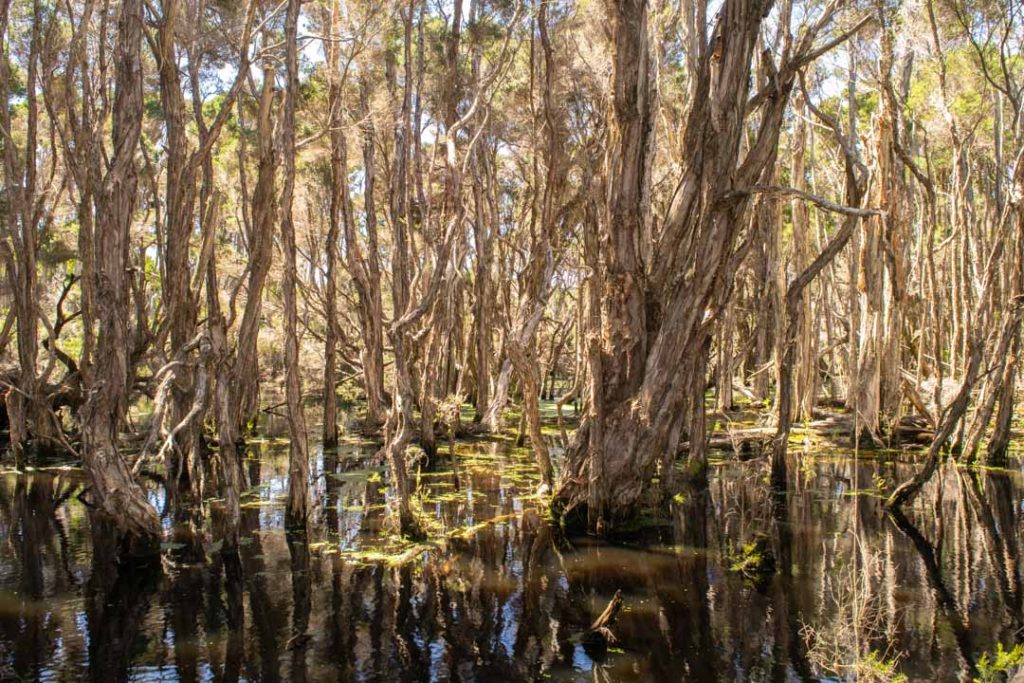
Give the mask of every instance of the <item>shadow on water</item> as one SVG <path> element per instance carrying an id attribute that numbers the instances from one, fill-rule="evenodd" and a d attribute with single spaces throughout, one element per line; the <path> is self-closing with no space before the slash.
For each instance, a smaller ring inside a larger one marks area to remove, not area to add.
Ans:
<path id="1" fill-rule="evenodd" d="M 373 463 L 373 445 L 355 439 L 317 455 L 313 470 L 317 501 L 308 535 L 284 532 L 288 443 L 271 435 L 252 443 L 244 464 L 250 487 L 244 496 L 238 553 L 223 553 L 211 539 L 208 519 L 160 494 L 168 530 L 163 567 L 116 569 L 106 534 L 76 497 L 85 482 L 78 468 L 59 464 L 0 474 L 0 680 L 276 681 L 375 680 L 585 681 L 852 680 L 864 661 L 884 661 L 912 680 L 972 680 L 982 653 L 1015 642 L 1023 623 L 1020 573 L 1022 482 L 1020 470 L 967 473 L 947 467 L 922 495 L 922 505 L 901 516 L 884 513 L 881 492 L 912 469 L 910 459 L 858 459 L 834 452 L 794 456 L 786 471 L 766 479 L 763 463 L 713 462 L 707 488 L 684 488 L 671 500 L 669 516 L 637 530 L 634 545 L 610 545 L 580 538 L 570 550 L 558 538 L 535 491 L 540 480 L 529 453 L 503 440 L 459 442 L 455 458 L 418 474 L 419 507 L 430 526 L 432 542 L 415 546 L 391 535 L 383 521 L 389 499 L 386 473 Z M 619 589 L 625 602 L 612 631 L 618 641 L 599 649 L 582 636 Z M 753 562 L 769 572 L 747 571 Z"/>

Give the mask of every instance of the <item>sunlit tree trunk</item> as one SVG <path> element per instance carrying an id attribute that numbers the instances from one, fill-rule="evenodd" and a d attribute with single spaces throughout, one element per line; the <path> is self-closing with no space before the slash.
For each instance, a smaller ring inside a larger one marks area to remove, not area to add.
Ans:
<path id="1" fill-rule="evenodd" d="M 305 527 L 308 508 L 309 470 L 307 437 L 300 376 L 297 299 L 296 241 L 293 217 L 293 200 L 295 184 L 295 122 L 296 104 L 299 94 L 297 34 L 301 0 L 289 0 L 285 21 L 286 81 L 282 119 L 281 150 L 283 161 L 281 248 L 284 264 L 284 275 L 282 286 L 284 302 L 285 370 L 286 397 L 289 432 L 289 480 L 286 518 L 290 527 Z"/>
<path id="2" fill-rule="evenodd" d="M 324 296 L 326 322 L 324 360 L 323 401 L 323 427 L 322 438 L 324 446 L 328 448 L 338 445 L 338 407 L 336 383 L 336 372 L 338 336 L 337 281 L 336 269 L 339 258 L 338 251 L 344 202 L 348 193 L 347 145 L 342 97 L 341 45 L 335 41 L 328 46 L 329 74 L 328 108 L 330 113 L 331 167 L 331 188 L 329 224 L 325 245 L 326 265 Z M 340 36 L 340 4 L 335 1 L 330 4 L 330 31 L 333 36 Z"/>
<path id="3" fill-rule="evenodd" d="M 391 216 L 393 249 L 392 256 L 392 300 L 396 318 L 408 311 L 410 295 L 410 261 L 408 239 L 408 131 L 411 108 L 411 49 L 413 8 L 411 4 L 401 11 L 404 33 L 404 49 L 405 85 L 400 101 L 396 95 L 397 86 L 394 60 L 389 56 L 387 63 L 388 77 L 394 108 L 394 152 L 391 185 Z M 415 399 L 415 386 L 410 365 L 410 340 L 405 329 L 396 329 L 394 323 L 390 332 L 395 361 L 395 387 L 390 415 L 386 427 L 383 453 L 388 466 L 391 483 L 395 490 L 395 510 L 399 532 L 411 536 L 419 536 L 422 532 L 413 514 L 410 502 L 411 490 L 407 472 L 405 451 L 413 436 L 413 406 Z"/>
<path id="4" fill-rule="evenodd" d="M 489 403 L 491 377 L 494 293 L 491 282 L 491 272 L 494 255 L 493 242 L 496 224 L 489 212 L 484 188 L 480 185 L 494 183 L 494 178 L 490 172 L 491 166 L 487 157 L 487 146 L 482 145 L 477 149 L 474 166 L 478 181 L 473 186 L 475 217 L 472 224 L 475 250 L 474 269 L 473 331 L 474 351 L 473 359 L 475 382 L 473 395 L 474 409 L 474 422 L 482 422 Z"/>
<path id="5" fill-rule="evenodd" d="M 799 420 L 810 420 L 815 405 L 818 386 L 818 365 L 816 337 L 818 333 L 818 321 L 812 317 L 811 296 L 801 296 L 797 338 L 794 392 L 795 418 Z M 797 199 L 792 204 L 793 239 L 794 247 L 793 260 L 798 274 L 809 266 L 813 258 L 814 249 L 810 218 L 810 209 L 805 200 Z M 794 124 L 791 178 L 791 184 L 796 190 L 807 191 L 807 165 L 809 140 L 806 107 L 796 104 L 798 115 Z"/>
<path id="6" fill-rule="evenodd" d="M 190 158 L 186 111 L 176 47 L 185 8 L 181 0 L 165 0 L 162 5 L 162 15 L 155 43 L 155 56 L 158 62 L 161 104 L 167 139 L 166 148 L 165 224 L 161 286 L 162 300 L 166 308 L 172 356 L 192 341 L 196 332 L 198 305 L 190 283 L 190 243 L 195 224 L 196 168 Z M 192 471 L 198 462 L 195 453 L 198 425 L 193 420 L 177 440 L 175 448 L 168 451 L 167 470 L 173 476 L 191 480 L 197 473 Z M 169 417 L 175 426 L 190 412 L 193 401 L 194 379 L 191 365 L 184 364 L 175 369 Z"/>
<path id="7" fill-rule="evenodd" d="M 350 270 L 354 273 L 360 304 L 360 317 L 364 345 L 362 353 L 364 379 L 367 402 L 367 411 L 364 429 L 374 432 L 385 420 L 384 373 L 384 325 L 381 287 L 380 250 L 377 233 L 375 131 L 369 105 L 369 83 L 365 79 L 360 82 L 360 114 L 363 119 L 364 203 L 366 233 L 367 237 L 366 256 L 361 258 L 360 249 L 354 231 L 346 233 L 346 252 Z M 346 230 L 352 228 L 352 221 L 345 221 Z"/>
<path id="8" fill-rule="evenodd" d="M 257 180 L 251 196 L 252 214 L 251 233 L 248 237 L 249 269 L 246 291 L 247 296 L 239 328 L 234 372 L 237 386 L 237 400 L 234 410 L 239 427 L 244 430 L 254 425 L 257 416 L 259 399 L 259 370 L 257 346 L 261 324 L 263 293 L 271 265 L 277 206 L 275 190 L 275 176 L 277 164 L 274 142 L 274 65 L 268 61 L 263 64 L 263 77 L 257 117 L 256 137 L 258 146 L 257 158 Z"/>
<path id="9" fill-rule="evenodd" d="M 231 370 L 232 356 L 228 345 L 227 322 L 221 308 L 216 255 L 212 254 L 207 264 L 206 273 L 207 324 L 210 349 L 209 351 L 213 414 L 217 429 L 218 450 L 214 458 L 214 479 L 220 498 L 211 505 L 216 532 L 223 543 L 224 549 L 229 552 L 237 551 L 240 523 L 241 472 L 238 447 L 240 435 L 233 405 L 236 397 Z M 221 196 L 215 193 L 210 200 L 210 209 L 204 223 L 204 242 L 214 240 L 220 225 Z"/>
<path id="10" fill-rule="evenodd" d="M 658 473 L 664 490 L 673 480 L 672 463 L 685 435 L 689 437 L 692 472 L 703 478 L 705 459 L 703 393 L 711 334 L 732 293 L 733 276 L 745 252 L 737 250 L 751 190 L 773 158 L 784 113 L 800 64 L 813 59 L 815 35 L 831 20 L 828 12 L 792 46 L 788 32 L 781 69 L 767 58 L 760 62 L 759 92 L 749 98 L 755 40 L 772 4 L 735 1 L 724 2 L 714 26 L 712 45 L 697 55 L 699 77 L 682 144 L 682 175 L 653 245 L 643 245 L 653 114 L 646 2 L 628 1 L 608 4 L 613 69 L 606 166 L 608 193 L 599 251 L 604 273 L 601 337 L 602 368 L 594 387 L 604 395 L 591 398 L 602 407 L 585 418 L 567 455 L 554 505 L 570 521 L 587 521 L 591 530 L 606 530 L 637 513 L 654 488 L 653 478 Z M 740 146 L 748 113 L 748 97 L 761 116 L 757 131 L 741 159 Z M 651 264 L 643 264 L 641 254 L 650 252 Z M 788 11 L 781 24 L 788 28 Z"/>

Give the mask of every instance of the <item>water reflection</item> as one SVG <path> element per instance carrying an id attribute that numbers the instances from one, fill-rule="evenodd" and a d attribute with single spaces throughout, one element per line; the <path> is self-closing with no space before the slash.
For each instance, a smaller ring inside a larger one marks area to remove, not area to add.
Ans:
<path id="1" fill-rule="evenodd" d="M 853 460 L 838 453 L 792 459 L 781 488 L 766 480 L 763 462 L 715 464 L 707 489 L 684 489 L 673 499 L 670 516 L 638 529 L 636 546 L 615 546 L 579 539 L 571 549 L 550 525 L 534 493 L 538 480 L 529 453 L 498 440 L 459 444 L 456 458 L 418 476 L 421 511 L 429 519 L 435 543 L 411 547 L 389 535 L 382 522 L 390 493 L 368 445 L 354 441 L 318 455 L 313 472 L 319 502 L 308 536 L 284 533 L 283 522 L 287 444 L 270 438 L 254 445 L 243 464 L 250 488 L 244 497 L 238 553 L 221 553 L 202 519 L 182 505 L 167 503 L 168 543 L 164 566 L 117 571 L 104 533 L 77 497 L 84 483 L 77 469 L 57 466 L 0 478 L 0 680 L 278 681 L 561 680 L 808 680 L 855 677 L 857 662 L 872 654 L 893 659 L 911 680 L 972 680 L 981 653 L 1014 642 L 1023 622 L 1020 576 L 1022 486 L 1019 471 L 967 473 L 947 467 L 906 516 L 885 514 L 876 488 L 906 476 L 910 466 L 894 460 Z M 603 652 L 587 646 L 581 635 L 619 589 L 625 604 L 612 630 L 619 641 Z M 757 582 L 734 568 L 751 546 L 768 557 L 776 570 Z"/>

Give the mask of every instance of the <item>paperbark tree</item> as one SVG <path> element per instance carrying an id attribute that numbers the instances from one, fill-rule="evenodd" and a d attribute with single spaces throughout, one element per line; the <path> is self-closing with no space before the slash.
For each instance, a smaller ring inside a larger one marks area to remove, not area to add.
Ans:
<path id="1" fill-rule="evenodd" d="M 289 468 L 286 522 L 290 528 L 305 527 L 308 508 L 309 468 L 306 425 L 302 400 L 302 391 L 299 361 L 297 294 L 296 241 L 292 206 L 295 187 L 295 141 L 296 105 L 299 94 L 297 31 L 302 0 L 289 0 L 285 18 L 285 51 L 286 77 L 282 117 L 281 148 L 283 171 L 281 235 L 281 248 L 284 264 L 283 289 L 285 326 L 285 382 L 289 437 Z"/>
<path id="2" fill-rule="evenodd" d="M 143 114 L 143 77 L 141 51 L 143 28 L 143 8 L 141 0 L 123 0 L 117 30 L 115 90 L 112 112 L 112 154 L 97 197 L 95 306 L 99 309 L 95 316 L 99 323 L 94 367 L 87 382 L 88 398 L 80 413 L 83 463 L 91 483 L 90 498 L 97 514 L 110 522 L 120 537 L 123 551 L 129 554 L 150 554 L 158 551 L 162 530 L 158 517 L 142 489 L 134 480 L 118 448 L 118 435 L 128 409 L 130 353 L 128 282 L 130 229 L 136 200 L 137 176 L 135 153 L 139 143 Z"/>
<path id="3" fill-rule="evenodd" d="M 826 126 L 833 131 L 845 161 L 845 216 L 838 230 L 832 235 L 824 249 L 798 273 L 797 277 L 787 286 L 783 311 L 785 326 L 777 357 L 777 399 L 778 412 L 776 433 L 772 444 L 771 471 L 773 483 L 784 490 L 786 485 L 785 467 L 789 436 L 794 412 L 799 410 L 801 404 L 794 399 L 794 371 L 800 356 L 801 341 L 809 332 L 808 308 L 804 301 L 806 288 L 838 255 L 850 241 L 860 222 L 873 216 L 877 211 L 862 209 L 861 205 L 866 193 L 869 173 L 859 158 L 856 145 L 856 129 L 852 128 L 844 134 L 836 120 L 813 105 L 805 93 L 804 97 L 809 109 Z M 851 99 L 849 106 L 854 106 L 856 102 Z"/>
<path id="4" fill-rule="evenodd" d="M 44 16 L 42 3 L 32 1 L 32 19 L 26 58 L 24 111 L 25 135 L 23 144 L 19 146 L 12 135 L 6 135 L 3 146 L 3 172 L 5 189 L 0 196 L 0 227 L 3 231 L 0 252 L 13 296 L 13 315 L 17 322 L 15 339 L 17 348 L 18 374 L 16 383 L 6 388 L 6 402 L 10 428 L 10 442 L 16 465 L 23 468 L 25 462 L 24 448 L 30 437 L 43 446 L 57 445 L 62 428 L 50 409 L 38 364 L 39 348 L 38 322 L 42 313 L 39 308 L 38 251 L 48 223 L 52 221 L 52 207 L 61 194 L 54 187 L 54 172 L 48 175 L 40 160 L 40 109 L 39 105 L 40 69 L 46 69 L 42 32 L 53 23 Z M 10 87 L 12 76 L 5 56 L 0 66 L 0 130 L 11 132 Z M 7 0 L 0 5 L 0 45 L 7 37 L 11 2 Z"/>
<path id="5" fill-rule="evenodd" d="M 389 56 L 387 62 L 389 89 L 392 95 L 395 149 L 392 173 L 391 202 L 391 223 L 393 234 L 393 268 L 392 289 L 394 316 L 389 332 L 395 359 L 395 390 L 382 453 L 388 465 L 392 483 L 395 488 L 395 515 L 400 533 L 418 537 L 422 532 L 410 506 L 410 490 L 404 453 L 414 434 L 413 405 L 416 399 L 416 388 L 412 371 L 414 332 L 433 308 L 448 278 L 449 264 L 455 243 L 461 232 L 467 213 L 461 190 L 462 176 L 478 140 L 474 138 L 462 148 L 459 143 L 459 135 L 490 100 L 493 84 L 506 70 L 509 63 L 509 45 L 522 8 L 517 7 L 494 63 L 476 85 L 473 98 L 466 110 L 445 129 L 443 141 L 447 204 L 444 224 L 433 239 L 429 276 L 414 300 L 411 275 L 412 261 L 409 227 L 413 222 L 409 197 L 409 135 L 412 116 L 412 30 L 414 5 L 412 0 L 409 6 L 400 10 L 403 29 L 404 88 L 400 100 L 397 91 L 397 77 L 393 57 Z M 418 201 L 419 208 L 424 209 L 424 202 Z"/>
<path id="6" fill-rule="evenodd" d="M 523 400 L 523 414 L 527 424 L 531 446 L 543 480 L 550 488 L 553 484 L 553 470 L 548 447 L 542 432 L 539 404 L 541 375 L 537 347 L 537 330 L 548 302 L 555 265 L 555 249 L 561 244 L 560 233 L 563 216 L 556 203 L 564 190 L 567 165 L 562 151 L 565 146 L 564 110 L 555 105 L 559 81 L 554 50 L 548 30 L 548 3 L 542 3 L 538 11 L 537 24 L 542 50 L 543 79 L 542 92 L 543 129 L 546 141 L 544 159 L 547 169 L 541 194 L 539 187 L 535 190 L 531 222 L 530 255 L 525 281 L 526 289 L 508 345 L 509 355 L 519 377 Z"/>
<path id="7" fill-rule="evenodd" d="M 278 160 L 275 149 L 274 94 L 275 67 L 269 60 L 263 63 L 263 75 L 260 93 L 256 132 L 258 144 L 257 159 L 257 178 L 251 199 L 252 228 L 248 236 L 249 266 L 247 285 L 247 296 L 238 333 L 235 368 L 235 380 L 237 385 L 236 420 L 243 431 L 250 428 L 257 416 L 259 400 L 259 368 L 257 348 L 263 305 L 263 294 L 271 265 L 277 209 L 275 178 Z"/>
<path id="8" fill-rule="evenodd" d="M 794 43 L 789 32 L 789 5 L 783 7 L 781 65 L 777 67 L 768 54 L 761 60 L 760 91 L 749 95 L 755 42 L 772 3 L 726 1 L 718 14 L 710 42 L 698 38 L 697 68 L 697 81 L 683 139 L 683 171 L 662 226 L 645 244 L 650 152 L 654 125 L 647 6 L 642 0 L 607 3 L 613 65 L 606 165 L 608 188 L 599 252 L 604 275 L 601 317 L 601 361 L 594 373 L 592 404 L 567 454 L 554 505 L 568 521 L 586 522 L 591 531 L 607 531 L 642 508 L 659 465 L 663 488 L 673 479 L 672 464 L 685 433 L 690 439 L 690 457 L 702 468 L 704 450 L 704 410 L 703 399 L 710 334 L 732 291 L 731 277 L 743 252 L 737 246 L 751 190 L 773 157 L 784 112 L 798 70 L 837 42 L 815 45 L 816 38 L 833 21 L 837 5 L 829 5 Z M 750 112 L 760 112 L 758 131 L 741 160 L 740 141 Z"/>
<path id="9" fill-rule="evenodd" d="M 325 244 L 326 264 L 324 295 L 326 329 L 324 337 L 323 426 L 322 438 L 325 449 L 336 446 L 338 441 L 338 415 L 336 373 L 338 334 L 337 281 L 336 271 L 339 259 L 339 243 L 342 217 L 348 187 L 347 147 L 342 96 L 343 75 L 341 64 L 341 47 L 339 42 L 332 41 L 327 47 L 329 72 L 329 89 L 328 100 L 331 147 L 331 191 L 329 225 Z M 329 28 L 331 36 L 340 36 L 340 7 L 337 1 L 331 3 L 330 10 Z"/>
<path id="10" fill-rule="evenodd" d="M 191 342 L 195 336 L 198 308 L 190 280 L 190 245 L 195 222 L 196 182 L 197 165 L 190 159 L 187 129 L 188 124 L 177 54 L 177 37 L 179 22 L 185 9 L 182 0 L 166 0 L 161 4 L 162 16 L 156 36 L 154 51 L 159 69 L 161 103 L 167 138 L 166 155 L 165 218 L 163 254 L 164 260 L 161 276 L 162 298 L 167 310 L 172 355 Z M 198 430 L 190 426 L 178 441 L 176 448 L 168 452 L 167 471 L 173 476 L 188 480 L 197 473 L 193 472 Z M 175 369 L 172 396 L 171 424 L 177 425 L 191 410 L 194 389 L 191 365 L 184 364 Z"/>
<path id="11" fill-rule="evenodd" d="M 384 380 L 384 317 L 382 300 L 380 254 L 376 200 L 376 175 L 375 128 L 369 105 L 370 84 L 366 78 L 360 81 L 360 115 L 363 121 L 363 172 L 364 178 L 363 195 L 366 238 L 365 255 L 356 236 L 353 219 L 344 221 L 348 267 L 356 285 L 359 299 L 359 312 L 363 338 L 362 361 L 367 404 L 364 431 L 374 432 L 383 424 L 386 414 Z"/>

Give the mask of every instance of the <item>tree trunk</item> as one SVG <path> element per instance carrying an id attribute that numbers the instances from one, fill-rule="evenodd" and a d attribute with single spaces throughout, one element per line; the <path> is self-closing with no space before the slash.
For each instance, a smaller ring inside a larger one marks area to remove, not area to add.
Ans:
<path id="1" fill-rule="evenodd" d="M 110 521 L 119 534 L 123 552 L 130 554 L 149 554 L 158 552 L 162 530 L 158 517 L 118 451 L 118 432 L 128 409 L 129 357 L 130 350 L 128 284 L 130 230 L 136 195 L 137 176 L 134 155 L 139 142 L 143 113 L 141 42 L 143 30 L 143 9 L 141 0 L 123 0 L 117 34 L 115 95 L 112 112 L 114 152 L 97 200 L 97 281 L 95 286 L 99 325 L 94 372 L 88 390 L 88 398 L 81 412 L 83 462 L 91 482 L 90 497 L 99 516 Z"/>
<path id="2" fill-rule="evenodd" d="M 162 299 L 167 311 L 172 356 L 195 338 L 198 305 L 190 284 L 190 243 L 195 221 L 196 168 L 190 161 L 185 104 L 176 51 L 176 36 L 184 7 L 181 0 L 165 0 L 162 5 L 163 16 L 155 41 L 159 74 L 161 102 L 167 137 L 164 248 L 164 266 L 161 278 Z M 198 423 L 194 421 L 169 453 L 166 465 L 170 476 L 190 481 L 196 473 L 191 472 L 196 464 L 195 445 Z M 171 424 L 178 424 L 191 410 L 195 388 L 191 368 L 186 364 L 176 369 L 172 393 Z"/>
<path id="3" fill-rule="evenodd" d="M 1005 464 L 1010 440 L 1015 400 L 1016 375 L 1019 369 L 1019 358 L 1021 351 L 1021 330 L 1019 326 L 1012 331 L 1012 338 L 1006 353 L 996 355 L 995 360 L 1003 365 L 1001 381 L 990 390 L 994 394 L 998 393 L 999 408 L 993 430 L 988 444 L 987 455 L 988 464 L 996 466 Z M 1010 285 L 1007 292 L 1011 301 L 1019 301 L 1024 295 L 1024 208 L 1018 206 L 1013 208 L 1013 214 L 1016 224 L 1016 230 L 1014 262 L 1010 270 Z M 1024 169 L 1018 168 L 1017 185 L 1024 185 Z M 987 419 L 979 426 L 978 437 L 980 441 L 981 432 L 987 425 Z M 1011 315 L 1008 310 L 1004 315 Z"/>
<path id="4" fill-rule="evenodd" d="M 328 46 L 329 80 L 328 108 L 330 112 L 331 172 L 330 225 L 326 238 L 325 312 L 326 318 L 323 394 L 323 444 L 326 449 L 336 446 L 338 441 L 338 409 L 336 379 L 337 334 L 338 326 L 336 267 L 338 260 L 338 246 L 341 230 L 343 203 L 347 196 L 348 179 L 347 156 L 342 97 L 341 43 L 333 42 Z M 330 28 L 332 35 L 340 35 L 340 8 L 337 1 L 330 4 Z"/>
<path id="5" fill-rule="evenodd" d="M 796 355 L 794 395 L 796 420 L 807 420 L 811 418 L 817 395 L 817 348 L 816 337 L 818 330 L 817 322 L 812 315 L 811 297 L 800 296 L 799 326 L 796 337 Z M 797 199 L 791 203 L 792 212 L 794 249 L 793 258 L 797 273 L 802 272 L 813 261 L 813 250 L 809 208 L 805 200 Z M 798 103 L 794 106 L 799 112 L 795 125 L 793 142 L 791 183 L 794 189 L 807 191 L 806 166 L 808 141 L 807 108 Z"/>
<path id="6" fill-rule="evenodd" d="M 649 178 L 647 170 L 654 122 L 646 2 L 634 0 L 608 3 L 613 71 L 612 106 L 608 117 L 606 222 L 602 225 L 599 255 L 604 266 L 600 366 L 592 369 L 596 393 L 591 400 L 599 407 L 586 416 L 567 455 L 555 502 L 556 508 L 600 532 L 633 515 L 641 508 L 663 455 L 676 453 L 684 433 L 691 434 L 691 458 L 703 462 L 703 401 L 693 387 L 704 387 L 710 323 L 728 300 L 732 284 L 725 281 L 749 195 L 742 191 L 758 179 L 776 142 L 793 75 L 788 73 L 778 86 L 770 85 L 759 133 L 742 165 L 737 166 L 755 40 L 768 5 L 734 0 L 725 2 L 715 30 L 714 49 L 700 55 L 698 93 L 688 116 L 684 144 L 684 172 L 655 245 L 650 250 L 653 261 L 648 270 L 641 261 Z"/>
<path id="7" fill-rule="evenodd" d="M 236 399 L 231 371 L 231 357 L 228 346 L 227 323 L 220 307 L 216 254 L 208 260 L 206 278 L 209 340 L 213 411 L 217 427 L 218 449 L 214 458 L 214 478 L 220 499 L 211 505 L 215 532 L 223 542 L 224 551 L 231 552 L 237 551 L 240 525 L 240 465 L 238 449 L 239 431 L 233 408 Z M 221 197 L 215 193 L 211 200 L 208 220 L 204 226 L 204 240 L 213 240 L 219 227 Z"/>
<path id="8" fill-rule="evenodd" d="M 385 416 L 383 348 L 384 344 L 382 295 L 375 192 L 376 171 L 375 150 L 375 131 L 369 105 L 369 83 L 365 78 L 360 85 L 360 109 L 363 120 L 364 202 L 367 239 L 367 254 L 365 258 L 360 258 L 359 246 L 354 233 L 346 233 L 347 253 L 349 260 L 349 269 L 354 272 L 360 304 L 359 310 L 364 344 L 362 354 L 367 410 L 364 429 L 373 432 L 384 422 Z M 346 228 L 351 227 L 351 221 L 345 221 Z"/>
<path id="9" fill-rule="evenodd" d="M 474 205 L 476 214 L 473 223 L 474 246 L 476 252 L 474 262 L 474 294 L 473 313 L 474 365 L 475 383 L 473 399 L 474 403 L 474 422 L 479 423 L 483 420 L 490 398 L 493 310 L 494 303 L 491 282 L 491 270 L 494 256 L 493 247 L 494 230 L 481 182 L 473 184 Z M 486 156 L 485 147 L 480 147 L 475 157 L 477 177 L 489 183 L 494 182 Z"/>
<path id="10" fill-rule="evenodd" d="M 284 276 L 282 286 L 284 300 L 286 397 L 289 432 L 289 484 L 286 517 L 286 524 L 291 528 L 305 528 L 308 506 L 309 468 L 306 426 L 302 401 L 302 392 L 299 362 L 297 299 L 296 239 L 292 208 L 295 182 L 295 120 L 296 104 L 299 93 L 297 32 L 301 0 L 289 0 L 285 19 L 286 79 L 282 125 L 283 186 L 282 197 L 281 245 L 284 264 Z"/>
<path id="11" fill-rule="evenodd" d="M 25 147 L 19 151 L 13 139 L 9 137 L 3 146 L 3 167 L 8 206 L 0 205 L 0 219 L 13 247 L 13 255 L 4 243 L 3 256 L 14 300 L 13 308 L 17 324 L 16 343 L 19 368 L 17 386 L 6 393 L 11 447 L 17 467 L 25 465 L 24 448 L 30 437 L 45 445 L 54 444 L 61 427 L 52 416 L 38 376 L 38 343 L 39 295 L 37 265 L 39 222 L 42 198 L 37 196 L 38 116 L 38 68 L 42 55 L 41 34 L 44 28 L 41 2 L 34 0 L 32 4 L 32 25 L 25 77 Z M 11 131 L 11 117 L 9 107 L 9 66 L 5 63 L 0 68 L 0 104 L 0 129 Z M 9 19 L 10 2 L 5 2 L 0 8 L 0 44 L 4 41 Z"/>
<path id="12" fill-rule="evenodd" d="M 276 159 L 274 147 L 274 65 L 268 61 L 263 64 L 263 79 L 257 121 L 258 160 L 257 181 L 252 196 L 252 233 L 248 235 L 249 267 L 246 301 L 239 329 L 234 372 L 237 389 L 237 402 L 234 410 L 239 428 L 244 431 L 254 425 L 258 414 L 259 372 L 257 348 L 261 318 L 263 293 L 272 260 L 273 237 L 276 219 L 275 185 Z"/>
<path id="13" fill-rule="evenodd" d="M 397 328 L 393 322 L 391 332 L 395 363 L 395 388 L 392 406 L 385 432 L 385 444 L 382 450 L 389 469 L 390 482 L 395 491 L 394 512 L 399 533 L 416 538 L 423 534 L 410 506 L 411 488 L 407 473 L 405 451 L 412 438 L 415 391 L 410 365 L 410 340 L 406 329 Z M 401 12 L 404 26 L 404 47 L 405 85 L 400 103 L 395 102 L 394 121 L 395 149 L 391 193 L 391 221 L 393 233 L 393 278 L 392 287 L 393 309 L 397 318 L 405 313 L 409 307 L 410 263 L 407 226 L 409 221 L 408 207 L 408 131 L 411 108 L 411 56 L 412 3 Z M 393 101 L 397 99 L 396 93 L 397 83 L 393 58 L 389 57 L 387 63 L 388 79 Z"/>
<path id="14" fill-rule="evenodd" d="M 601 259 L 594 272 L 603 271 L 599 328 L 590 328 L 593 336 L 600 328 L 600 340 L 591 357 L 592 409 L 582 422 L 560 478 L 555 503 L 567 514 L 577 505 L 586 511 L 587 526 L 601 534 L 614 516 L 630 517 L 653 475 L 654 460 L 642 455 L 636 472 L 619 479 L 633 464 L 640 428 L 631 431 L 631 397 L 641 386 L 648 349 L 647 326 L 647 304 L 644 294 L 644 278 L 638 247 L 644 213 L 643 198 L 647 191 L 646 160 L 653 123 L 649 108 L 651 92 L 646 1 L 627 0 L 606 5 L 612 43 L 612 102 L 608 119 L 606 170 L 609 185 L 605 202 L 606 217 L 600 226 L 600 242 L 593 257 Z"/>
<path id="15" fill-rule="evenodd" d="M 1015 399 L 1016 376 L 1019 365 L 1019 356 L 1021 352 L 1021 336 L 1019 330 L 1015 335 L 1012 348 L 1006 362 L 1004 377 L 999 396 L 999 407 L 993 431 L 988 443 L 987 454 L 987 463 L 992 466 L 1005 466 L 1009 447 Z"/>

